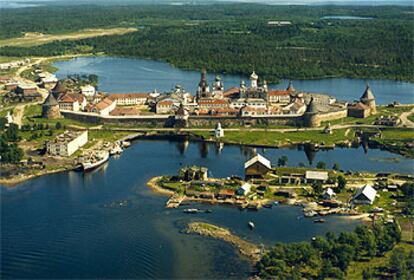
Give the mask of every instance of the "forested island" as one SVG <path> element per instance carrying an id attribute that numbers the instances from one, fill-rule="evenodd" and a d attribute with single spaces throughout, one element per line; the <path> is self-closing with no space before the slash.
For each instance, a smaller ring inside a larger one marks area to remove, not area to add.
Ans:
<path id="1" fill-rule="evenodd" d="M 286 6 L 274 6 L 255 4 L 216 4 L 212 5 L 187 5 L 181 6 L 163 5 L 111 6 L 95 6 L 91 5 L 66 7 L 53 6 L 22 9 L 4 9 L 0 11 L 0 56 L 46 56 L 79 53 L 104 53 L 109 55 L 148 58 L 166 61 L 178 67 L 186 69 L 200 69 L 205 66 L 211 72 L 224 73 L 247 74 L 253 69 L 263 74 L 264 79 L 275 82 L 283 78 L 304 79 L 335 77 L 383 78 L 412 81 L 414 76 L 413 57 L 413 7 L 390 7 Z M 43 34 L 62 34 L 92 28 L 115 28 L 114 27 L 134 28 L 138 30 L 118 35 L 96 37 L 77 40 L 60 40 L 36 46 L 7 46 L 7 40 L 20 37 L 29 32 L 37 32 Z M 350 20 L 327 17 L 331 15 L 362 17 Z"/>

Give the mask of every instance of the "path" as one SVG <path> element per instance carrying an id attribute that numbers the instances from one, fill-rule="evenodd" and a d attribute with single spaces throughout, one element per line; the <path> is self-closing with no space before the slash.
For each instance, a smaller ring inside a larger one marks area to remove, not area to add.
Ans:
<path id="1" fill-rule="evenodd" d="M 401 121 L 403 126 L 410 127 L 410 128 L 414 128 L 414 122 L 411 121 L 407 118 L 412 114 L 414 114 L 414 107 L 413 109 L 407 112 L 402 113 L 400 116 Z"/>

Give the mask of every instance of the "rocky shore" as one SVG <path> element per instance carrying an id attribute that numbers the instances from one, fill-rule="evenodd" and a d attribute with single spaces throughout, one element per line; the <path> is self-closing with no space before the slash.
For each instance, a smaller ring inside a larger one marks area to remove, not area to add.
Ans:
<path id="1" fill-rule="evenodd" d="M 231 233 L 228 229 L 222 228 L 212 224 L 201 222 L 192 222 L 187 225 L 185 232 L 189 234 L 197 234 L 203 236 L 209 237 L 222 240 L 229 243 L 238 248 L 241 255 L 248 257 L 251 261 L 255 262 L 259 261 L 263 252 L 258 245 L 247 241 Z"/>

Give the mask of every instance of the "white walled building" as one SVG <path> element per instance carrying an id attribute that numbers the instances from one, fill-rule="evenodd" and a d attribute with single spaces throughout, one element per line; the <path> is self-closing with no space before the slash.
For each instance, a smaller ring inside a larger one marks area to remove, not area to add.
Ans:
<path id="1" fill-rule="evenodd" d="M 77 150 L 88 142 L 88 131 L 66 131 L 66 132 L 58 136 L 53 140 L 46 143 L 46 150 L 49 155 L 56 156 L 70 156 L 77 151 Z"/>
<path id="2" fill-rule="evenodd" d="M 147 103 L 147 100 L 149 95 L 146 93 L 127 93 L 125 94 L 112 94 L 108 97 L 112 100 L 116 100 L 118 105 L 122 106 L 127 105 L 143 105 Z"/>

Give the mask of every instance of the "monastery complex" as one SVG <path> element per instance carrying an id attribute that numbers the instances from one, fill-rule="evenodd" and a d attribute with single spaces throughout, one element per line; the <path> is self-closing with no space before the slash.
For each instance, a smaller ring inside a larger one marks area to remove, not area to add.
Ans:
<path id="1" fill-rule="evenodd" d="M 180 127 L 214 125 L 220 123 L 225 126 L 240 125 L 282 125 L 287 124 L 302 127 L 319 127 L 321 123 L 350 116 L 360 118 L 365 118 L 376 112 L 375 98 L 372 91 L 368 85 L 360 98 L 358 102 L 339 101 L 333 96 L 322 93 L 314 93 L 296 89 L 291 82 L 285 90 L 275 90 L 269 89 L 266 81 L 259 80 L 259 76 L 253 71 L 248 84 L 242 80 L 239 87 L 225 88 L 220 76 L 217 76 L 211 86 L 207 80 L 206 70 L 202 70 L 197 90 L 194 95 L 177 84 L 174 89 L 168 92 L 163 92 L 110 94 L 95 91 L 93 87 L 89 86 L 76 89 L 66 87 L 64 82 L 59 80 L 51 90 L 49 95 L 43 104 L 43 118 L 55 118 L 66 117 L 94 123 L 125 123 L 169 127 Z"/>

